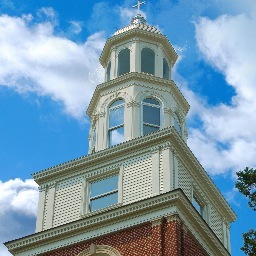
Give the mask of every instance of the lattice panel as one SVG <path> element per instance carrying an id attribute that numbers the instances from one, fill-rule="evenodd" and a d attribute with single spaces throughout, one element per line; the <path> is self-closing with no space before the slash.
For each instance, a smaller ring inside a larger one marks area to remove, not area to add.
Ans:
<path id="1" fill-rule="evenodd" d="M 212 205 L 211 207 L 211 217 L 210 215 L 211 221 L 211 227 L 214 232 L 219 239 L 223 242 L 223 225 L 221 217 L 214 207 Z"/>
<path id="2" fill-rule="evenodd" d="M 126 204 L 146 198 L 152 195 L 152 163 L 150 154 L 145 154 L 129 160 L 124 164 L 123 185 L 123 203 Z"/>
<path id="3" fill-rule="evenodd" d="M 75 178 L 59 183 L 56 188 L 55 202 L 54 213 L 54 217 L 53 226 L 58 226 L 62 224 L 70 222 L 80 218 L 81 207 L 82 197 L 82 177 L 77 177 L 79 178 Z"/>
<path id="4" fill-rule="evenodd" d="M 187 197 L 191 200 L 192 196 L 192 178 L 189 174 L 188 172 L 182 164 L 178 161 L 178 185 L 183 191 Z"/>

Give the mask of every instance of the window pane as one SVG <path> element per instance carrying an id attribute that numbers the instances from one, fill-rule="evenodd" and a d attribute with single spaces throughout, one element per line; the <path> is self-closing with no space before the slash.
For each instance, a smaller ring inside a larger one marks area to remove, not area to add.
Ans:
<path id="1" fill-rule="evenodd" d="M 204 207 L 199 201 L 198 199 L 197 201 L 197 199 L 194 195 L 193 200 L 193 205 L 199 213 L 201 215 L 202 215 L 203 218 L 205 218 L 204 213 Z"/>
<path id="2" fill-rule="evenodd" d="M 147 98 L 143 100 L 143 102 L 156 105 L 159 106 L 160 106 L 160 103 L 156 100 L 151 98 Z"/>
<path id="3" fill-rule="evenodd" d="M 118 76 L 125 74 L 130 72 L 130 51 L 128 48 L 121 50 L 118 56 Z"/>
<path id="4" fill-rule="evenodd" d="M 109 195 L 93 200 L 91 200 L 90 205 L 90 210 L 93 211 L 106 207 L 107 207 L 114 204 L 118 203 L 118 192 L 116 192 L 114 193 Z"/>
<path id="5" fill-rule="evenodd" d="M 124 127 L 122 127 L 124 126 L 120 127 L 116 129 L 112 130 L 108 133 L 111 133 L 109 134 L 110 138 L 110 145 L 108 146 L 114 146 L 114 145 L 122 143 L 124 140 Z"/>
<path id="6" fill-rule="evenodd" d="M 109 114 L 109 128 L 110 128 L 120 125 L 124 123 L 124 108 L 122 105 L 121 107 L 114 109 L 110 109 Z"/>
<path id="7" fill-rule="evenodd" d="M 119 99 L 115 101 L 110 105 L 110 108 L 112 108 L 112 107 L 120 105 L 125 103 L 126 102 L 122 99 Z"/>
<path id="8" fill-rule="evenodd" d="M 169 79 L 169 66 L 165 58 L 163 60 L 163 78 L 168 79 Z"/>
<path id="9" fill-rule="evenodd" d="M 193 205 L 200 214 L 201 214 L 201 207 L 195 197 L 193 199 Z"/>
<path id="10" fill-rule="evenodd" d="M 142 72 L 146 73 L 155 75 L 155 54 L 153 50 L 149 48 L 143 48 L 141 52 L 141 72 Z"/>
<path id="11" fill-rule="evenodd" d="M 143 105 L 143 122 L 146 123 L 155 125 L 160 126 L 160 108 L 153 107 L 145 105 Z"/>
<path id="12" fill-rule="evenodd" d="M 145 135 L 156 131 L 160 129 L 156 127 L 154 127 L 147 125 L 144 124 L 143 127 L 143 135 Z"/>
<path id="13" fill-rule="evenodd" d="M 118 188 L 118 175 L 114 175 L 116 176 L 109 177 L 105 179 L 104 179 L 94 182 L 91 183 L 91 192 L 90 197 L 94 197 L 98 195 L 103 194 L 107 192 L 112 191 Z"/>
<path id="14" fill-rule="evenodd" d="M 179 121 L 177 116 L 175 116 L 174 121 L 174 127 L 179 134 L 180 136 L 181 134 L 181 125 Z"/>

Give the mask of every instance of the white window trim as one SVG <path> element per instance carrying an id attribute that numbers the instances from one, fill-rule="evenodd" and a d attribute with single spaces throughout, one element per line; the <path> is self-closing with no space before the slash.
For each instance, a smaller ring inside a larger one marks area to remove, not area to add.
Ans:
<path id="1" fill-rule="evenodd" d="M 158 98 L 154 96 L 150 95 L 148 95 L 146 96 L 142 98 L 141 97 L 140 106 L 141 104 L 140 113 L 140 132 L 141 136 L 146 136 L 143 133 L 143 123 L 144 125 L 143 118 L 143 106 L 146 105 L 150 106 L 151 104 L 146 103 L 146 104 L 142 102 L 146 99 L 149 98 L 151 98 L 159 102 L 160 106 L 158 107 L 160 110 L 160 125 L 159 129 L 160 131 L 163 127 L 163 105 L 162 101 Z M 155 104 L 154 107 L 156 107 Z M 153 104 L 152 105 L 153 107 Z"/>
<path id="2" fill-rule="evenodd" d="M 108 105 L 107 112 L 106 120 L 107 124 L 106 144 L 106 148 L 112 147 L 110 145 L 110 131 L 111 129 L 111 131 L 121 127 L 124 127 L 124 142 L 125 140 L 125 114 L 126 102 L 124 98 L 117 98 Z M 111 109 L 116 109 L 122 107 L 120 106 L 124 107 L 124 123 L 121 125 L 120 125 L 113 127 L 110 129 L 109 124 L 110 112 Z M 113 107 L 110 106 L 116 101 L 119 101 L 117 100 L 122 100 L 125 102 L 121 104 Z"/>
<path id="3" fill-rule="evenodd" d="M 121 165 L 119 169 L 110 170 L 100 174 L 89 177 L 84 177 L 83 183 L 82 196 L 82 205 L 81 214 L 82 216 L 87 215 L 93 214 L 108 210 L 119 206 L 122 205 L 123 197 L 123 165 Z M 104 179 L 117 175 L 118 175 L 118 193 L 118 201 L 117 203 L 94 211 L 90 211 L 89 209 L 90 199 L 89 192 L 90 194 L 89 188 L 90 190 L 90 183 Z"/>

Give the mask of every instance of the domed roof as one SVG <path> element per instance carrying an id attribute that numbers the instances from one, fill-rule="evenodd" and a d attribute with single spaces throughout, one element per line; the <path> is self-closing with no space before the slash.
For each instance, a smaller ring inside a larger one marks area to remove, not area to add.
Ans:
<path id="1" fill-rule="evenodd" d="M 158 34 L 162 34 L 161 33 L 156 27 L 152 26 L 146 24 L 146 20 L 145 19 L 141 14 L 137 14 L 132 20 L 130 25 L 125 27 L 121 29 L 120 29 L 114 33 L 114 37 L 115 36 L 133 29 L 139 29 Z"/>

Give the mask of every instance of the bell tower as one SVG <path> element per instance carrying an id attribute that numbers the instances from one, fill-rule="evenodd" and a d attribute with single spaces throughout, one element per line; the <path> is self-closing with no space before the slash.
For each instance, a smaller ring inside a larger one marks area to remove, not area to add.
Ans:
<path id="1" fill-rule="evenodd" d="M 33 255 L 58 256 L 87 256 L 91 255 L 128 256 L 140 255 L 153 256 L 209 256 L 218 255 L 229 256 L 231 252 L 230 243 L 230 223 L 236 220 L 235 214 L 187 145 L 186 117 L 190 106 L 172 79 L 172 70 L 178 56 L 168 39 L 155 27 L 148 25 L 145 19 L 139 12 L 142 2 L 138 1 L 138 14 L 132 19 L 131 24 L 117 31 L 106 43 L 100 57 L 100 62 L 105 70 L 105 81 L 97 86 L 87 110 L 91 123 L 89 134 L 89 151 L 87 155 L 33 174 L 35 180 L 39 186 L 39 204 L 35 234 L 5 243 L 11 253 L 18 256 Z"/>
<path id="2" fill-rule="evenodd" d="M 87 112 L 92 121 L 89 139 L 89 153 L 96 152 L 126 141 L 131 140 L 168 127 L 173 126 L 184 141 L 187 139 L 187 132 L 185 118 L 189 109 L 189 105 L 175 84 L 172 79 L 172 69 L 178 57 L 173 47 L 165 36 L 156 28 L 146 24 L 146 21 L 142 15 L 137 14 L 132 20 L 130 25 L 117 31 L 114 36 L 108 39 L 100 57 L 100 63 L 105 69 L 105 82 L 97 86 Z"/>

